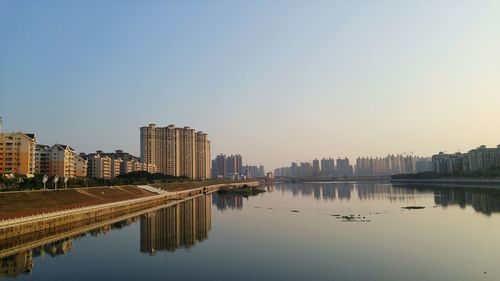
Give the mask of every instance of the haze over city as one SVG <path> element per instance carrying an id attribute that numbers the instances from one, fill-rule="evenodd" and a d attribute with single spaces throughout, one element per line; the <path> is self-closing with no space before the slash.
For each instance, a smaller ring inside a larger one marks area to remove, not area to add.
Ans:
<path id="1" fill-rule="evenodd" d="M 344 1 L 238 1 L 180 2 L 150 1 L 139 6 L 127 1 L 114 2 L 92 1 L 71 2 L 67 1 L 20 2 L 0 0 L 0 113 L 4 120 L 3 132 L 17 131 L 34 132 L 42 143 L 69 143 L 79 151 L 123 149 L 139 155 L 139 127 L 149 124 L 190 126 L 208 133 L 212 144 L 212 153 L 241 153 L 247 163 L 263 164 L 272 169 L 297 161 L 323 157 L 381 156 L 407 152 L 428 156 L 441 151 L 469 150 L 482 144 L 493 147 L 499 144 L 500 132 L 495 126 L 500 118 L 500 52 L 500 1 L 432 1 L 362 1 L 355 3 Z"/>

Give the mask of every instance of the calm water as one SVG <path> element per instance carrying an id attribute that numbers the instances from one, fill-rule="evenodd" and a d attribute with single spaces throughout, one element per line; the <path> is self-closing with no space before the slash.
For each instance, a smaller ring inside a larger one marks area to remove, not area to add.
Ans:
<path id="1" fill-rule="evenodd" d="M 49 243 L 1 260 L 0 280 L 35 280 L 359 280 L 500 280 L 500 190 L 396 187 L 389 184 L 367 183 L 278 184 L 268 188 L 268 192 L 248 198 L 214 194 L 203 196 L 96 229 L 80 235 Z M 407 210 L 401 207 L 421 205 L 425 209 Z M 4 244 L 0 248 L 5 249 L 11 247 Z"/>

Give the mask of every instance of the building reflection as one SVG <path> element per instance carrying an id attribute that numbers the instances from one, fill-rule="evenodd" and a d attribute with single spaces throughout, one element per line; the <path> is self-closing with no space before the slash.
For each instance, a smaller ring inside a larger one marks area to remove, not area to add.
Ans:
<path id="1" fill-rule="evenodd" d="M 359 200 L 368 200 L 382 198 L 392 200 L 402 200 L 418 196 L 418 192 L 411 190 L 403 190 L 395 189 L 389 184 L 367 183 L 341 182 L 337 182 L 335 183 L 308 183 L 286 184 L 278 184 L 275 188 L 283 193 L 285 192 L 289 192 L 296 196 L 310 197 L 311 196 L 316 200 L 323 200 L 327 201 L 340 200 L 351 200 L 352 196 L 354 196 Z"/>
<path id="2" fill-rule="evenodd" d="M 495 189 L 461 188 L 447 188 L 449 189 L 438 190 L 434 190 L 434 198 L 435 204 L 445 207 L 453 205 L 457 205 L 464 209 L 467 206 L 472 206 L 475 211 L 488 215 L 500 212 L 500 191 Z"/>
<path id="3" fill-rule="evenodd" d="M 82 232 L 76 235 L 74 234 L 77 227 L 70 229 L 62 228 L 65 230 L 60 232 L 55 229 L 43 236 L 39 233 L 32 233 L 33 237 L 13 238 L 8 240 L 0 241 L 0 250 L 7 255 L 0 258 L 0 277 L 16 277 L 22 274 L 30 274 L 33 267 L 33 259 L 40 256 L 46 256 L 55 257 L 67 254 L 73 247 L 73 241 L 85 236 L 98 237 L 116 229 L 121 229 L 135 222 L 140 220 L 140 251 L 145 253 L 154 254 L 158 251 L 174 251 L 179 248 L 190 248 L 197 242 L 202 241 L 208 238 L 208 233 L 211 229 L 211 209 L 212 195 L 208 194 L 183 201 L 177 204 L 159 209 L 140 215 L 135 214 L 126 219 L 108 224 L 100 223 L 98 227 L 88 230 L 86 223 L 82 225 Z M 38 245 L 28 250 L 23 250 L 14 254 L 10 254 L 9 249 L 24 248 L 25 245 Z M 53 232 L 62 238 L 54 242 Z M 68 236 L 64 237 L 64 231 L 69 231 Z"/>
<path id="4" fill-rule="evenodd" d="M 32 251 L 26 251 L 16 255 L 5 258 L 0 260 L 0 278 L 5 277 L 16 277 L 22 274 L 28 274 L 31 272 L 33 264 L 32 260 L 33 256 L 32 255 Z"/>
<path id="5" fill-rule="evenodd" d="M 243 199 L 244 197 L 240 195 L 228 194 L 222 194 L 214 193 L 212 203 L 216 206 L 217 210 L 221 211 L 238 209 L 242 209 L 243 207 Z"/>
<path id="6" fill-rule="evenodd" d="M 53 242 L 10 256 L 0 259 L 0 278 L 5 277 L 16 277 L 22 274 L 30 274 L 33 266 L 33 258 L 40 256 L 48 255 L 54 257 L 67 254 L 72 248 L 73 244 L 73 240 L 69 238 L 54 242 Z"/>
<path id="7" fill-rule="evenodd" d="M 179 248 L 190 248 L 197 242 L 202 241 L 208 238 L 208 233 L 211 229 L 211 205 L 212 195 L 207 195 L 198 197 L 184 201 L 176 205 L 144 214 L 140 220 L 140 252 L 147 253 L 153 255 L 158 251 L 168 251 L 172 252 Z"/>
<path id="8" fill-rule="evenodd" d="M 446 207 L 458 205 L 461 208 L 465 208 L 470 205 L 475 211 L 489 216 L 490 214 L 500 212 L 500 190 L 494 188 L 474 187 L 455 187 L 433 186 L 403 185 L 397 184 L 394 188 L 399 189 L 411 190 L 415 192 L 423 192 L 432 193 L 434 196 L 434 203 L 438 206 Z"/>
<path id="9" fill-rule="evenodd" d="M 360 201 L 369 200 L 387 200 L 392 202 L 412 200 L 424 196 L 434 196 L 434 201 L 436 205 L 446 207 L 446 206 L 457 205 L 463 208 L 470 206 L 476 211 L 486 215 L 494 213 L 500 212 L 500 190 L 488 188 L 469 187 L 465 188 L 437 186 L 436 187 L 424 186 L 402 185 L 394 185 L 387 183 L 361 182 L 336 182 L 334 183 L 312 183 L 278 184 L 275 186 L 276 190 L 282 193 L 290 193 L 294 196 L 312 197 L 316 200 L 334 201 L 337 200 L 348 200 L 355 199 Z"/>

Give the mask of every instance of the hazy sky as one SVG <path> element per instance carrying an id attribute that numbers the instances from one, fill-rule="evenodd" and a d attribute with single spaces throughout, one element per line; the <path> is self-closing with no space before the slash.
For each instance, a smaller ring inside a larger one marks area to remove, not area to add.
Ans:
<path id="1" fill-rule="evenodd" d="M 82 152 L 122 149 L 139 154 L 139 127 L 147 124 L 189 126 L 207 132 L 212 142 L 212 153 L 241 153 L 246 163 L 263 164 L 270 168 L 324 156 L 379 156 L 412 151 L 416 154 L 427 155 L 443 150 L 450 152 L 467 150 L 482 144 L 489 146 L 500 144 L 500 1 L 331 1 L 255 1 L 0 1 L 0 114 L 4 121 L 4 131 L 23 131 L 36 133 L 41 144 L 65 143 Z"/>

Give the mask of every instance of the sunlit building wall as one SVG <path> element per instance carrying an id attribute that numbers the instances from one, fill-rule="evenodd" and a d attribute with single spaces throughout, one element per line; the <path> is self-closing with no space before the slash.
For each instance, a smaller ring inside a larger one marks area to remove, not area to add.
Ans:
<path id="1" fill-rule="evenodd" d="M 34 134 L 27 134 L 20 132 L 15 133 L 0 133 L 0 174 L 9 174 L 30 175 L 35 173 L 36 158 L 36 139 Z"/>

